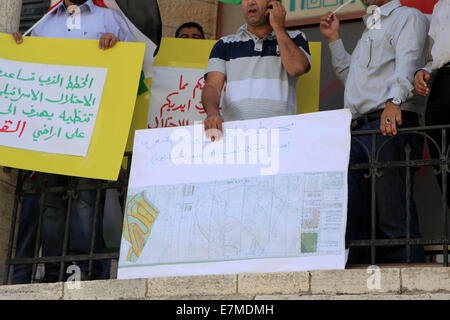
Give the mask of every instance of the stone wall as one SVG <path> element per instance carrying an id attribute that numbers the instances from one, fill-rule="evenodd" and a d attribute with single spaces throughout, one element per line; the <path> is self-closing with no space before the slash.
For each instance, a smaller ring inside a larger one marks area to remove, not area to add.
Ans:
<path id="1" fill-rule="evenodd" d="M 6 257 L 9 237 L 9 232 L 11 221 L 12 206 L 13 206 L 17 170 L 9 170 L 5 171 L 3 167 L 0 167 L 0 285 L 3 281 L 4 269 L 4 262 Z M 22 4 L 22 0 L 0 0 L 0 32 L 7 33 L 18 31 L 20 22 L 20 15 Z"/>
<path id="2" fill-rule="evenodd" d="M 3 282 L 5 271 L 5 267 L 4 263 L 7 256 L 7 252 L 9 241 L 10 232 L 11 224 L 11 217 L 13 209 L 15 187 L 17 176 L 17 170 L 7 169 L 0 167 L 0 284 L 4 283 Z"/>
<path id="3" fill-rule="evenodd" d="M 370 279 L 374 274 L 368 272 L 367 268 L 360 268 L 345 270 L 329 270 L 305 272 L 268 273 L 256 274 L 236 274 L 186 277 L 172 277 L 126 280 L 112 280 L 81 282 L 79 289 L 69 287 L 68 283 L 43 284 L 8 286 L 0 286 L 0 299 L 64 300 L 75 300 L 134 299 L 169 300 L 176 299 L 205 300 L 209 299 L 223 300 L 315 300 L 394 299 L 398 300 L 421 299 L 439 299 L 446 300 L 450 299 L 450 268 L 429 265 L 410 267 L 380 267 L 379 272 L 379 283 Z"/>
<path id="4" fill-rule="evenodd" d="M 163 26 L 163 37 L 174 37 L 177 28 L 185 22 L 198 22 L 203 28 L 207 39 L 215 39 L 216 35 L 217 21 L 217 15 L 218 5 L 216 0 L 158 0 L 159 4 Z"/>
<path id="5" fill-rule="evenodd" d="M 0 0 L 0 32 L 9 33 L 14 32 L 19 30 L 20 18 L 20 14 L 22 6 L 22 0 Z"/>

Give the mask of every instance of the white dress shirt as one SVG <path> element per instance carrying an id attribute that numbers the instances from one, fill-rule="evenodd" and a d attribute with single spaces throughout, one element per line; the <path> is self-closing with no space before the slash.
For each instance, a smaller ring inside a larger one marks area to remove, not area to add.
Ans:
<path id="1" fill-rule="evenodd" d="M 450 0 L 440 0 L 434 7 L 429 35 L 431 39 L 430 43 L 431 53 L 429 56 L 428 62 L 424 69 L 429 72 L 439 69 L 446 64 L 450 62 Z"/>

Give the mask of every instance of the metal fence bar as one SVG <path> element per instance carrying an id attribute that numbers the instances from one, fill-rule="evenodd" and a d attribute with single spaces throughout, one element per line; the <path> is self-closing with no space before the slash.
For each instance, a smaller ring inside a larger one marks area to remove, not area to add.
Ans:
<path id="1" fill-rule="evenodd" d="M 67 212 L 66 216 L 65 227 L 63 245 L 62 258 L 64 258 L 67 254 L 68 245 L 70 237 L 70 230 L 71 222 L 72 208 L 73 198 L 76 196 L 72 186 L 73 184 L 73 178 L 69 176 L 69 190 L 67 191 L 68 197 Z M 60 264 L 59 277 L 59 282 L 63 281 L 65 263 L 64 262 L 66 261 L 61 260 Z"/>
<path id="2" fill-rule="evenodd" d="M 42 226 L 45 207 L 46 195 L 45 186 L 45 182 L 43 182 L 41 198 L 39 205 L 40 209 L 39 210 L 39 220 L 38 227 L 36 235 L 35 244 L 34 254 L 34 258 L 37 258 L 39 254 L 39 250 L 41 245 L 41 232 Z M 36 281 L 37 264 L 33 264 L 32 269 L 31 278 L 32 276 L 32 282 Z"/>
<path id="3" fill-rule="evenodd" d="M 442 129 L 442 163 L 441 167 L 442 187 L 442 204 L 443 226 L 443 255 L 444 261 L 443 263 L 445 267 L 448 267 L 448 223 L 447 214 L 448 216 L 447 207 L 447 187 L 448 189 L 447 182 L 447 174 L 449 173 L 447 159 L 447 142 L 446 144 L 447 137 L 446 133 L 447 133 L 446 129 Z"/>
<path id="4" fill-rule="evenodd" d="M 370 161 L 371 167 L 370 175 L 371 179 L 371 239 L 373 242 L 376 238 L 376 180 L 378 173 L 377 169 L 372 165 L 377 162 L 376 155 L 377 152 L 376 147 L 377 147 L 376 140 L 377 137 L 376 134 L 372 134 L 372 148 L 369 163 Z M 376 266 L 376 247 L 371 243 L 371 264 Z"/>
<path id="5" fill-rule="evenodd" d="M 7 255 L 8 259 L 12 259 L 12 254 L 15 235 L 16 223 L 18 210 L 20 199 L 20 190 L 22 189 L 23 179 L 23 169 L 18 171 L 17 181 L 14 200 L 13 211 L 10 228 L 10 234 L 9 238 Z M 7 264 L 6 267 L 6 273 L 4 277 L 4 284 L 7 285 L 10 277 L 11 265 Z"/>
<path id="6" fill-rule="evenodd" d="M 407 166 L 406 169 L 406 195 L 405 193 L 406 201 L 406 236 L 407 240 L 411 240 L 411 200 L 412 202 L 411 195 L 411 185 L 412 181 L 411 176 L 411 167 Z M 411 245 L 407 242 L 406 249 L 406 261 L 408 264 L 411 263 Z M 411 147 L 409 143 L 405 147 L 406 160 L 409 161 L 411 156 Z"/>
<path id="7" fill-rule="evenodd" d="M 90 255 L 92 256 L 94 253 L 95 240 L 97 235 L 97 232 L 96 232 L 98 216 L 100 213 L 99 209 L 100 205 L 101 194 L 101 190 L 98 186 L 96 192 L 96 199 L 95 204 L 93 221 L 91 234 L 90 245 Z M 91 279 L 92 275 L 93 261 L 91 258 L 88 263 L 88 278 Z"/>
<path id="8" fill-rule="evenodd" d="M 62 262 L 81 261 L 98 260 L 115 259 L 119 259 L 119 253 L 118 252 L 114 253 L 109 253 L 89 255 L 90 254 L 80 255 L 67 255 L 63 257 L 62 256 L 50 257 L 26 258 L 16 259 L 12 259 L 6 260 L 6 264 L 11 265 L 27 264 L 40 263 L 53 263 Z"/>

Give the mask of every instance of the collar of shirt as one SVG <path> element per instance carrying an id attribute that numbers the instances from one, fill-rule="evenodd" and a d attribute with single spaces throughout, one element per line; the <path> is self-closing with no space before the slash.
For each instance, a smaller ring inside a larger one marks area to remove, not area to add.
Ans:
<path id="1" fill-rule="evenodd" d="M 394 0 L 379 7 L 381 16 L 387 17 L 396 9 L 402 6 L 400 0 Z M 367 27 L 367 20 L 375 13 L 375 9 L 371 14 L 366 14 L 363 18 L 364 22 L 366 25 Z"/>
<path id="2" fill-rule="evenodd" d="M 89 0 L 80 6 L 80 11 L 86 9 L 92 12 L 96 10 L 96 6 L 93 2 L 92 0 Z M 61 15 L 63 13 L 67 13 L 67 8 L 65 2 L 63 1 L 62 5 L 58 8 L 57 13 L 59 15 Z"/>
<path id="3" fill-rule="evenodd" d="M 258 37 L 248 30 L 248 26 L 249 25 L 245 24 L 238 29 L 238 33 L 242 35 L 242 34 L 246 34 L 256 41 L 259 40 L 271 40 L 276 38 L 275 31 L 273 31 L 269 34 L 261 38 Z"/>

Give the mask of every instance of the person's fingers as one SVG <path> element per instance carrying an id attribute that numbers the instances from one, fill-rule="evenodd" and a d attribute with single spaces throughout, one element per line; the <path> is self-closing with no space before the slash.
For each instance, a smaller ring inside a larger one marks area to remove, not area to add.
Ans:
<path id="1" fill-rule="evenodd" d="M 422 90 L 425 90 L 427 87 L 427 83 L 425 78 L 426 74 L 419 74 L 418 79 L 419 86 L 420 86 Z"/>
<path id="2" fill-rule="evenodd" d="M 385 118 L 384 120 L 382 116 L 380 124 L 380 130 L 384 137 L 386 134 L 386 125 Z"/>
<path id="3" fill-rule="evenodd" d="M 222 130 L 222 123 L 221 119 L 218 119 L 218 121 L 216 123 L 215 135 L 217 137 L 217 141 L 220 141 L 222 138 L 223 133 Z"/>
<path id="4" fill-rule="evenodd" d="M 102 36 L 99 41 L 99 47 L 102 51 L 104 47 L 104 37 Z"/>
<path id="5" fill-rule="evenodd" d="M 424 77 L 423 77 L 426 82 L 427 80 L 427 82 L 431 79 L 431 75 L 429 73 L 425 73 Z"/>
<path id="6" fill-rule="evenodd" d="M 396 135 L 397 133 L 397 123 L 394 119 L 392 122 L 391 120 L 391 135 Z"/>
<path id="7" fill-rule="evenodd" d="M 23 38 L 21 33 L 19 32 L 15 32 L 12 34 L 14 39 L 17 44 L 21 44 L 23 42 Z"/>
<path id="8" fill-rule="evenodd" d="M 403 124 L 402 120 L 402 116 L 401 111 L 399 112 L 395 115 L 395 120 L 396 120 L 395 122 L 399 125 L 397 126 L 402 126 Z"/>
<path id="9" fill-rule="evenodd" d="M 211 127 L 211 119 L 206 119 L 204 123 L 205 125 L 205 133 L 208 134 L 208 131 Z"/>
<path id="10" fill-rule="evenodd" d="M 392 136 L 392 124 L 395 123 L 391 120 L 390 124 L 386 124 L 385 122 L 385 130 L 387 135 Z M 389 119 L 391 118 L 386 118 Z"/>
<path id="11" fill-rule="evenodd" d="M 120 38 L 114 37 L 111 42 L 111 48 L 115 46 L 117 42 L 118 43 L 120 40 L 118 39 Z"/>
<path id="12" fill-rule="evenodd" d="M 109 38 L 108 40 L 107 38 L 107 45 L 106 49 L 108 49 L 112 48 L 114 39 L 113 38 Z"/>
<path id="13" fill-rule="evenodd" d="M 223 132 L 223 123 L 222 119 L 219 119 L 218 126 L 218 130 L 221 132 Z"/>

